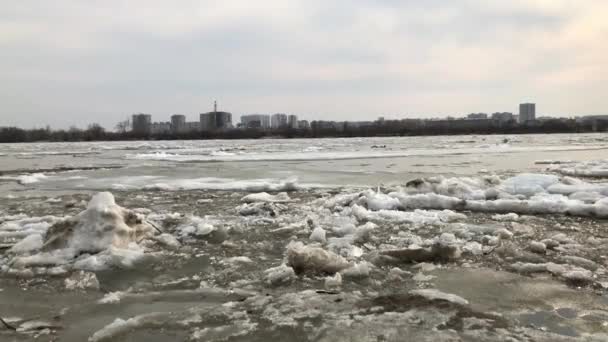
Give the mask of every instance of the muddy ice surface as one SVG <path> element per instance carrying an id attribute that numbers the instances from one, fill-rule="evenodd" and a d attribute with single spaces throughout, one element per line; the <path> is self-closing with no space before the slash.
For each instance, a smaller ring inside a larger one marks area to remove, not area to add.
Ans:
<path id="1" fill-rule="evenodd" d="M 4 198 L 0 200 L 0 318 L 0 341 L 266 341 L 273 340 L 312 341 L 608 341 L 607 252 L 608 185 L 600 179 L 573 178 L 582 174 L 562 168 L 562 173 L 415 179 L 394 187 L 369 189 L 302 189 L 290 192 L 127 191 Z"/>

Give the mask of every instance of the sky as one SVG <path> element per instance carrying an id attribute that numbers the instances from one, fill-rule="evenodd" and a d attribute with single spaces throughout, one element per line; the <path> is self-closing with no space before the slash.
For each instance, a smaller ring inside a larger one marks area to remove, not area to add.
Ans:
<path id="1" fill-rule="evenodd" d="M 220 109 L 238 115 L 254 113 L 290 113 L 309 120 L 374 120 L 379 116 L 398 118 L 460 116 L 473 112 L 517 111 L 520 102 L 536 102 L 538 115 L 565 116 L 608 113 L 608 0 L 285 0 L 172 0 L 52 0 L 0 0 L 0 126 L 65 128 L 97 123 L 109 128 L 137 111 L 152 114 L 153 121 L 167 121 L 172 113 L 181 113 L 194 122 L 200 113 L 211 110 L 216 99 Z"/>

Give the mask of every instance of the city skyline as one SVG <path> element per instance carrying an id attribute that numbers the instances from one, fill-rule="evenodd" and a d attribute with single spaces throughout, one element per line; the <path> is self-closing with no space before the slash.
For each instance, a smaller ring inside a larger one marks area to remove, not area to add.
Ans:
<path id="1" fill-rule="evenodd" d="M 140 112 L 131 113 L 119 121 L 104 127 L 109 131 L 122 130 L 126 122 L 132 129 L 135 116 L 145 116 L 151 132 L 175 132 L 175 127 L 180 127 L 176 132 L 201 131 L 213 131 L 219 127 L 214 127 L 215 121 L 228 122 L 228 125 L 220 124 L 222 129 L 237 129 L 248 128 L 246 121 L 268 121 L 261 124 L 260 128 L 273 129 L 282 128 L 296 128 L 309 127 L 311 122 L 333 122 L 368 123 L 380 120 L 395 121 L 410 120 L 437 121 L 454 120 L 477 120 L 482 119 L 503 121 L 513 120 L 518 123 L 524 123 L 541 119 L 587 119 L 600 118 L 605 121 L 608 116 L 607 114 L 554 115 L 536 111 L 536 103 L 527 102 L 518 104 L 516 111 L 504 111 L 496 110 L 484 112 L 453 113 L 442 116 L 388 115 L 372 115 L 356 120 L 341 120 L 327 115 L 321 119 L 312 119 L 288 112 L 274 113 L 246 113 L 234 115 L 234 113 L 218 109 L 218 102 L 214 99 L 212 110 L 208 112 L 204 112 L 193 114 L 176 113 L 155 115 L 150 113 Z M 73 124 L 68 127 L 55 127 L 45 124 L 31 128 L 38 128 L 50 127 L 54 129 L 64 129 L 73 127 L 81 128 Z M 16 127 L 29 129 L 31 127 L 13 126 L 1 126 L 0 127 Z M 215 118 L 208 117 L 213 114 L 222 116 Z M 278 117 L 282 117 L 283 122 L 277 123 Z M 100 124 L 97 122 L 89 122 L 85 127 L 92 124 Z M 211 127 L 207 128 L 205 122 L 210 122 Z"/>
<path id="2" fill-rule="evenodd" d="M 188 121 L 186 116 L 182 114 L 172 114 L 169 121 L 153 121 L 151 114 L 141 113 L 133 114 L 130 123 L 131 132 L 142 136 L 170 134 L 177 135 L 195 132 L 224 132 L 232 130 L 253 129 L 268 131 L 274 131 L 288 129 L 310 130 L 313 126 L 342 129 L 347 126 L 358 127 L 367 127 L 377 125 L 383 125 L 385 121 L 409 121 L 406 125 L 412 127 L 432 126 L 469 128 L 473 129 L 495 127 L 501 128 L 515 124 L 526 126 L 537 126 L 538 122 L 536 114 L 536 103 L 520 103 L 517 115 L 510 112 L 495 112 L 491 114 L 483 113 L 470 113 L 463 117 L 427 118 L 399 119 L 380 117 L 375 121 L 348 120 L 344 121 L 326 120 L 313 120 L 311 124 L 308 120 L 299 120 L 297 115 L 284 113 L 266 114 L 251 114 L 241 115 L 239 123 L 232 121 L 232 113 L 218 110 L 218 103 L 213 101 L 213 111 L 199 114 L 199 121 Z M 588 116 L 586 120 L 599 120 L 604 121 L 608 115 L 594 118 Z M 122 122 L 118 127 L 122 130 L 129 126 L 128 122 Z"/>
<path id="3" fill-rule="evenodd" d="M 603 93 L 608 69 L 606 40 L 608 2 L 601 0 L 574 3 L 565 0 L 493 1 L 469 0 L 447 1 L 322 1 L 232 0 L 221 2 L 187 0 L 172 2 L 134 0 L 129 2 L 109 1 L 101 5 L 88 2 L 25 0 L 0 8 L 3 24 L 0 63 L 0 126 L 40 127 L 47 124 L 59 128 L 98 122 L 106 128 L 136 112 L 151 113 L 156 116 L 177 113 L 192 115 L 202 112 L 213 97 L 230 106 L 225 109 L 235 114 L 290 112 L 314 121 L 330 116 L 336 120 L 368 120 L 378 116 L 411 117 L 441 117 L 458 113 L 503 111 L 516 112 L 511 104 L 529 100 L 544 104 L 543 112 L 555 116 L 607 114 L 608 100 Z"/>

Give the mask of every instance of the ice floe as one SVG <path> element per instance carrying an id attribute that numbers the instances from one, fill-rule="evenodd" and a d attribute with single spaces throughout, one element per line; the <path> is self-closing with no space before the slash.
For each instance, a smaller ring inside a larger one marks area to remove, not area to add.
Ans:
<path id="1" fill-rule="evenodd" d="M 557 163 L 555 162 L 547 164 L 551 164 L 547 169 L 560 173 L 564 175 L 580 177 L 589 177 L 608 178 L 608 160 L 598 160 L 579 162 L 575 162 Z"/>
<path id="2" fill-rule="evenodd" d="M 265 192 L 257 193 L 246 195 L 240 200 L 245 203 L 265 202 L 268 203 L 279 203 L 290 202 L 291 200 L 288 194 L 284 192 L 279 193 L 275 195 L 272 195 Z"/>
<path id="3" fill-rule="evenodd" d="M 19 269 L 42 266 L 46 267 L 59 266 L 68 264 L 77 269 L 99 270 L 114 266 L 130 267 L 144 255 L 144 249 L 137 244 L 143 239 L 153 237 L 154 229 L 144 221 L 142 216 L 117 205 L 112 194 L 108 193 L 98 193 L 91 200 L 85 210 L 76 216 L 62 219 L 48 218 L 53 224 L 47 222 L 36 230 L 24 224 L 19 232 L 26 235 L 22 240 L 13 246 L 10 251 L 16 255 L 10 263 L 11 267 Z M 45 235 L 41 245 L 41 234 Z M 39 253 L 32 254 L 35 250 Z"/>
<path id="4" fill-rule="evenodd" d="M 287 265 L 291 266 L 296 273 L 327 274 L 334 274 L 342 270 L 349 268 L 352 264 L 342 257 L 322 248 L 309 245 L 305 245 L 301 242 L 292 242 L 287 247 L 286 255 Z"/>

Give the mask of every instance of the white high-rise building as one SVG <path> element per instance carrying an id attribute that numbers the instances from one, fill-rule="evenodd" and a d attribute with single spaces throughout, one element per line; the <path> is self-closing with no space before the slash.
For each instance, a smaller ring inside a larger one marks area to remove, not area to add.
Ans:
<path id="1" fill-rule="evenodd" d="M 271 127 L 274 129 L 282 128 L 286 128 L 288 124 L 288 117 L 286 114 L 278 113 L 271 116 Z"/>
<path id="2" fill-rule="evenodd" d="M 137 134 L 149 134 L 151 130 L 151 126 L 152 124 L 151 119 L 151 115 L 149 114 L 145 114 L 141 113 L 139 114 L 133 114 L 132 117 L 132 131 Z"/>
<path id="3" fill-rule="evenodd" d="M 256 128 L 269 129 L 271 126 L 270 121 L 270 115 L 260 114 L 252 114 L 248 115 L 241 115 L 241 121 L 243 128 Z"/>
<path id="4" fill-rule="evenodd" d="M 289 115 L 288 118 L 288 127 L 292 129 L 297 129 L 298 127 L 298 119 L 297 115 Z"/>
<path id="5" fill-rule="evenodd" d="M 218 111 L 217 108 L 217 102 L 214 102 L 214 108 L 213 112 L 203 113 L 200 114 L 200 129 L 203 131 L 212 131 L 229 129 L 233 128 L 232 123 L 232 114 L 228 112 Z"/>
<path id="6" fill-rule="evenodd" d="M 525 123 L 536 120 L 536 107 L 534 103 L 524 103 L 519 105 L 519 123 Z"/>

